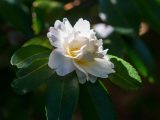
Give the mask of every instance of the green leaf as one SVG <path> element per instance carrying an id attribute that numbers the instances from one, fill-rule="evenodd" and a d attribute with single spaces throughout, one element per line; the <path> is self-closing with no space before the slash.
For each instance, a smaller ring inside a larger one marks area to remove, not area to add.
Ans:
<path id="1" fill-rule="evenodd" d="M 79 93 L 79 87 L 78 80 L 72 77 L 74 76 L 71 74 L 68 75 L 63 77 L 58 75 L 54 74 L 50 79 L 48 82 L 48 90 L 46 96 L 46 112 L 47 120 L 70 120 L 72 119 L 72 115 L 77 104 Z"/>
<path id="2" fill-rule="evenodd" d="M 102 82 L 97 81 L 97 82 L 93 84 L 88 82 L 80 86 L 80 103 L 81 111 L 83 116 L 83 120 L 116 120 L 116 114 L 111 101 L 107 91 Z"/>
<path id="3" fill-rule="evenodd" d="M 27 67 L 29 65 L 34 61 L 37 59 L 41 58 L 45 58 L 48 57 L 51 51 L 51 50 L 45 47 L 40 46 L 36 45 L 32 45 L 32 46 L 23 47 L 16 51 L 13 55 L 11 59 L 11 64 L 14 65 L 15 65 L 19 68 Z"/>
<path id="4" fill-rule="evenodd" d="M 31 27 L 32 23 L 31 15 L 29 14 L 29 10 L 25 5 L 20 3 L 15 0 L 0 0 L 0 15 L 8 22 L 16 28 L 22 32 L 29 35 L 30 37 L 33 33 L 33 31 Z"/>
<path id="5" fill-rule="evenodd" d="M 135 65 L 136 69 L 140 71 L 144 77 L 148 77 L 153 79 L 151 80 L 152 79 L 147 79 L 150 81 L 148 82 L 154 83 L 156 79 L 156 74 L 154 73 L 156 73 L 155 69 L 156 71 L 156 66 L 155 61 L 150 51 L 149 50 L 149 49 L 145 43 L 140 38 L 136 37 L 129 37 L 125 36 L 124 39 L 126 39 L 127 43 L 126 46 L 126 48 L 128 44 L 128 46 L 127 50 L 128 50 L 129 59 L 134 62 L 132 63 Z M 134 52 L 133 53 L 133 54 L 130 53 Z"/>
<path id="6" fill-rule="evenodd" d="M 39 60 L 38 60 L 34 62 L 26 68 L 24 68 L 20 69 L 18 73 L 17 74 L 19 78 L 18 78 L 12 82 L 11 86 L 13 87 L 16 92 L 20 94 L 24 94 L 33 90 L 37 87 L 43 83 L 53 74 L 53 70 L 48 67 L 48 59 L 41 59 Z"/>
<path id="7" fill-rule="evenodd" d="M 123 2 L 120 0 L 99 0 L 101 12 L 105 13 L 107 17 L 107 22 L 112 25 L 115 29 L 115 31 L 117 31 L 123 34 L 131 34 L 135 33 L 138 34 L 140 22 L 141 20 L 139 13 L 134 3 L 134 0 L 123 0 Z M 117 19 L 118 17 L 118 21 Z"/>
<path id="8" fill-rule="evenodd" d="M 140 77 L 135 69 L 136 68 L 132 68 L 134 67 L 132 66 L 127 62 L 122 59 L 115 56 L 110 55 L 110 57 L 109 55 L 111 61 L 113 62 L 115 66 L 115 70 L 116 72 L 112 74 L 109 75 L 109 78 L 111 82 L 120 87 L 127 90 L 136 90 L 140 87 L 141 83 L 142 82 Z"/>
<path id="9" fill-rule="evenodd" d="M 35 1 L 33 4 L 33 14 L 34 12 L 33 21 L 33 28 L 35 33 L 38 34 L 45 28 L 47 28 L 52 24 L 53 24 L 54 21 L 58 19 L 62 19 L 64 15 L 64 10 L 63 6 L 60 2 L 52 1 Z"/>
<path id="10" fill-rule="evenodd" d="M 49 48 L 49 49 L 53 49 L 52 48 L 51 44 L 50 44 L 48 39 L 44 37 L 36 37 L 34 38 L 33 38 L 27 41 L 23 46 L 24 47 L 32 45 L 37 45 Z"/>
<path id="11" fill-rule="evenodd" d="M 127 46 L 127 48 L 126 46 L 128 52 L 127 56 L 128 54 L 128 59 L 132 62 L 135 67 L 139 72 L 142 76 L 147 77 L 148 75 L 148 70 L 143 61 L 134 50 Z"/>

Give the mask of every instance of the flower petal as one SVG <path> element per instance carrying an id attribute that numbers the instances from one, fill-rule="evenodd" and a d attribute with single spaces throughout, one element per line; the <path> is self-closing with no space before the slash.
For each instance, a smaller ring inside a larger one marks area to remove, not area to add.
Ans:
<path id="1" fill-rule="evenodd" d="M 76 23 L 74 26 L 74 29 L 77 31 L 79 31 L 83 33 L 88 33 L 86 32 L 90 31 L 90 24 L 87 20 L 83 20 L 81 17 Z"/>
<path id="2" fill-rule="evenodd" d="M 85 63 L 81 64 L 81 63 L 78 65 L 88 73 L 95 76 L 103 78 L 107 78 L 108 76 L 108 74 L 116 72 L 113 70 L 114 66 L 113 63 L 109 61 L 107 57 L 102 58 L 104 59 L 99 58 L 95 58 L 94 61 L 92 61 Z"/>
<path id="3" fill-rule="evenodd" d="M 63 76 L 73 71 L 74 70 L 75 70 L 74 64 L 73 63 L 71 59 L 66 57 L 61 53 L 63 52 L 57 49 L 56 49 L 54 50 L 53 50 L 49 57 L 49 61 L 48 64 L 50 68 L 55 69 L 56 73 L 61 76 Z"/>
<path id="4" fill-rule="evenodd" d="M 60 46 L 61 42 L 61 37 L 60 32 L 55 29 L 54 27 L 50 27 L 48 34 L 47 32 L 47 37 L 48 37 L 50 42 L 52 46 L 56 47 Z"/>
<path id="5" fill-rule="evenodd" d="M 66 17 L 65 19 L 64 17 L 63 22 L 68 33 L 71 33 L 73 31 L 73 27 L 72 26 Z"/>
<path id="6" fill-rule="evenodd" d="M 61 20 L 56 20 L 54 26 L 55 29 L 59 29 L 64 30 L 65 26 L 64 26 L 63 22 L 59 21 Z"/>
<path id="7" fill-rule="evenodd" d="M 83 84 L 87 81 L 90 81 L 91 83 L 95 83 L 97 79 L 98 78 L 90 74 L 88 74 L 88 80 L 87 77 L 84 72 L 81 71 L 77 69 L 76 72 L 78 77 L 79 83 Z"/>
<path id="8" fill-rule="evenodd" d="M 84 73 L 77 69 L 76 72 L 79 82 L 79 83 L 83 84 L 87 81 L 86 76 Z"/>
<path id="9" fill-rule="evenodd" d="M 97 79 L 97 77 L 93 75 L 89 74 L 89 80 L 91 83 L 95 83 Z"/>

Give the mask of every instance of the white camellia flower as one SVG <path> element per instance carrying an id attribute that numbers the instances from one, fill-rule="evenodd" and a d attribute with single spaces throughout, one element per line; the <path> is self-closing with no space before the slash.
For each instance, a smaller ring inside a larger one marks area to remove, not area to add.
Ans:
<path id="1" fill-rule="evenodd" d="M 47 34 L 48 37 L 50 42 L 55 48 L 50 55 L 48 64 L 50 68 L 54 69 L 58 75 L 63 76 L 75 70 L 77 74 L 80 83 L 84 84 L 87 80 L 93 83 L 96 81 L 97 77 L 106 78 L 108 77 L 108 74 L 116 72 L 112 69 L 114 68 L 114 64 L 111 62 L 106 54 L 108 50 L 103 50 L 103 43 L 101 39 L 98 40 L 96 36 L 95 37 L 95 32 L 91 29 L 90 28 L 90 24 L 87 20 L 83 20 L 82 18 L 79 19 L 73 27 L 70 23 L 67 18 L 64 18 L 62 22 L 58 20 L 55 22 L 54 27 L 50 27 L 49 31 Z"/>

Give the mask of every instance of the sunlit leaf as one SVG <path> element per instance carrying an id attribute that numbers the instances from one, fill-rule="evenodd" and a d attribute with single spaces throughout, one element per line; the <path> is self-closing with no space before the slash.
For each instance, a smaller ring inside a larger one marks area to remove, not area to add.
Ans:
<path id="1" fill-rule="evenodd" d="M 126 47 L 128 51 L 128 56 L 131 61 L 131 63 L 132 61 L 134 66 L 135 64 L 136 69 L 139 70 L 140 73 L 145 77 L 147 77 L 149 82 L 152 83 L 156 82 L 156 66 L 154 58 L 146 44 L 145 44 L 143 40 L 142 41 L 139 37 L 131 36 L 133 37 L 125 36 L 124 38 L 126 41 Z"/>
<path id="2" fill-rule="evenodd" d="M 128 54 L 128 58 L 139 72 L 142 76 L 147 77 L 148 75 L 148 70 L 146 66 L 143 61 L 135 51 L 135 50 L 129 47 L 126 47 L 128 52 L 127 56 Z"/>
<path id="3" fill-rule="evenodd" d="M 15 65 L 19 68 L 27 67 L 29 65 L 35 60 L 41 58 L 48 57 L 50 53 L 50 49 L 48 49 L 48 48 L 36 45 L 32 45 L 32 46 L 23 47 L 16 51 L 13 55 L 11 59 L 11 64 L 14 65 Z"/>
<path id="4" fill-rule="evenodd" d="M 111 55 L 109 56 L 111 61 L 113 62 L 115 66 L 115 70 L 116 72 L 112 74 L 109 75 L 109 78 L 111 82 L 120 87 L 127 90 L 137 90 L 140 86 L 142 82 L 140 77 L 137 72 L 136 69 L 127 62 L 122 59 L 115 56 L 111 56 Z"/>
<path id="5" fill-rule="evenodd" d="M 32 45 L 37 45 L 49 48 L 50 50 L 52 48 L 51 44 L 50 44 L 48 39 L 43 37 L 37 37 L 33 38 L 27 41 L 23 46 L 24 47 Z"/>

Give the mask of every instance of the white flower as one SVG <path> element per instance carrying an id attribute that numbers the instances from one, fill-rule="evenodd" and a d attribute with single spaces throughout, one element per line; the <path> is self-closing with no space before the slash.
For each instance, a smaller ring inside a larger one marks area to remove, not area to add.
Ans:
<path id="1" fill-rule="evenodd" d="M 62 22 L 58 20 L 55 22 L 54 27 L 50 27 L 49 31 L 47 34 L 48 37 L 50 42 L 55 48 L 50 55 L 48 64 L 50 68 L 54 69 L 58 75 L 63 76 L 75 70 L 77 74 L 80 83 L 84 84 L 87 80 L 93 83 L 96 81 L 97 77 L 106 78 L 108 77 L 108 74 L 113 73 L 114 63 L 110 62 L 108 57 L 106 54 L 108 50 L 103 50 L 102 44 L 103 45 L 101 38 L 99 41 L 96 37 L 95 32 L 91 29 L 90 28 L 90 24 L 87 20 L 79 19 L 74 26 L 73 28 L 68 20 L 69 19 L 64 18 Z"/>

